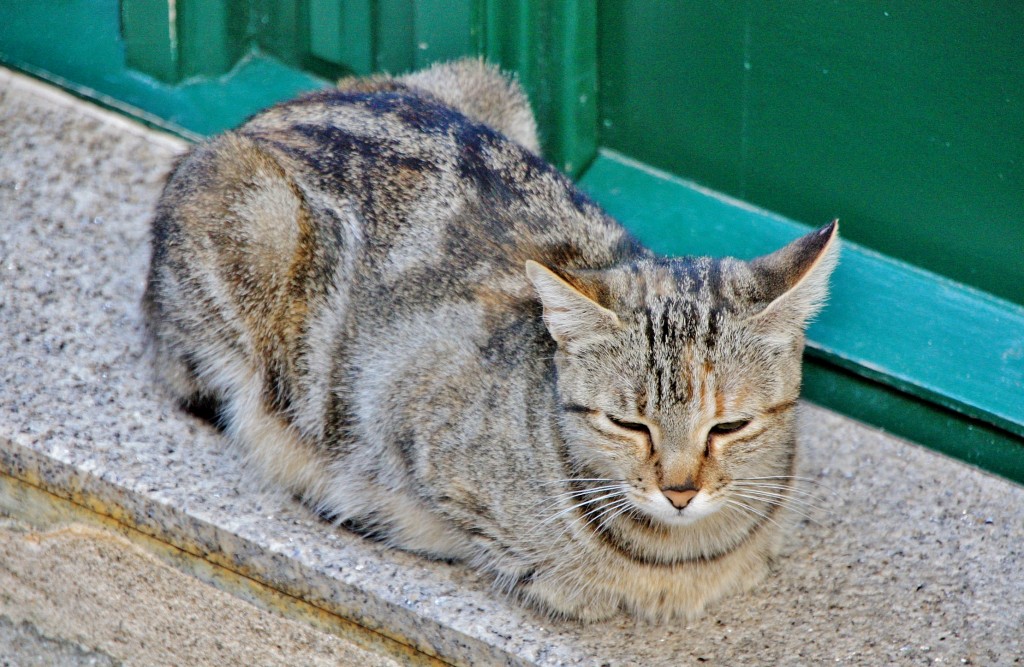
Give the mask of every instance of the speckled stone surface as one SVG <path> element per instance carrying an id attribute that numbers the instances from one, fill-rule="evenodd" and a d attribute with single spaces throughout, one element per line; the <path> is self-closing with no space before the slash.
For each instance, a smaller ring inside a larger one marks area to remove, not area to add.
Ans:
<path id="1" fill-rule="evenodd" d="M 241 470 L 238 457 L 213 430 L 176 410 L 152 384 L 141 350 L 140 300 L 148 257 L 147 224 L 160 184 L 180 144 L 0 71 L 0 469 L 263 582 L 457 663 L 575 665 L 762 664 L 1020 664 L 1024 655 L 1024 489 L 813 406 L 802 406 L 803 473 L 821 497 L 807 519 L 798 520 L 787 543 L 780 572 L 753 592 L 725 600 L 696 622 L 651 626 L 622 618 L 592 626 L 550 622 L 502 598 L 472 571 L 391 550 L 326 525 L 291 500 L 263 492 Z"/>
<path id="2" fill-rule="evenodd" d="M 0 615 L 0 666 L 9 667 L 119 667 L 120 663 L 111 657 L 98 652 L 85 650 L 68 641 L 52 639 L 41 635 L 36 628 L 26 622 L 15 624 Z"/>

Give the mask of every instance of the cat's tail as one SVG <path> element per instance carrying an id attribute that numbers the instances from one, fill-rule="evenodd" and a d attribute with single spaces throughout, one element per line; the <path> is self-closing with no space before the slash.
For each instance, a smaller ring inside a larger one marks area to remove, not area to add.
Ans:
<path id="1" fill-rule="evenodd" d="M 473 120 L 483 123 L 499 131 L 538 155 L 540 150 L 536 121 L 528 100 L 519 83 L 513 76 L 503 74 L 496 66 L 488 64 L 478 58 L 468 58 L 450 62 L 437 64 L 427 69 L 400 77 L 399 81 L 428 92 Z"/>

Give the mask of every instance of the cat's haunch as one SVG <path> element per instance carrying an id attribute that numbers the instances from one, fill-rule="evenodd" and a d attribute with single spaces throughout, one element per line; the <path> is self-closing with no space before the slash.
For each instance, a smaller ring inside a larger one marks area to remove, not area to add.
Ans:
<path id="1" fill-rule="evenodd" d="M 553 616 L 598 620 L 623 610 L 653 620 L 695 616 L 710 601 L 756 583 L 774 559 L 794 487 L 795 420 L 805 325 L 822 305 L 839 249 L 835 222 L 757 260 L 657 257 L 537 155 L 536 124 L 518 84 L 478 61 L 468 59 L 397 78 L 354 79 L 266 110 L 238 128 L 194 148 L 170 175 L 153 223 L 153 255 L 144 305 L 150 343 L 160 377 L 183 405 L 213 405 L 219 422 L 255 468 L 340 524 L 358 526 L 396 547 L 435 557 L 458 559 L 492 575 L 499 588 Z"/>

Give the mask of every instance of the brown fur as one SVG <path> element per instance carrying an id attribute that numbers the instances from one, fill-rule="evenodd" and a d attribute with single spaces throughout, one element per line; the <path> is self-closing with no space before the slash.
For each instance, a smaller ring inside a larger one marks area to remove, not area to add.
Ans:
<path id="1" fill-rule="evenodd" d="M 766 571 L 778 547 L 780 509 L 789 501 L 795 451 L 793 403 L 799 391 L 803 328 L 822 303 L 837 250 L 834 223 L 756 261 L 656 258 L 537 155 L 536 123 L 516 83 L 477 61 L 461 61 L 404 77 L 355 80 L 269 109 L 235 130 L 195 148 L 170 176 L 153 224 L 153 257 L 144 306 L 157 368 L 172 392 L 187 406 L 212 404 L 255 467 L 323 513 L 406 549 L 436 557 L 457 558 L 491 573 L 502 588 L 549 614 L 595 620 L 622 610 L 651 619 L 692 616 L 713 600 L 752 584 Z M 698 493 L 680 510 L 662 490 L 692 488 Z M 722 423 L 743 424 L 734 434 L 715 431 Z"/>

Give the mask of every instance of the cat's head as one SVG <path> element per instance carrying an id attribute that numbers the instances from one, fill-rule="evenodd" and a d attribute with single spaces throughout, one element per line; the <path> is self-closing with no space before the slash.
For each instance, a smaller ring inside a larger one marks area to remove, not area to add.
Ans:
<path id="1" fill-rule="evenodd" d="M 602 271 L 557 271 L 529 261 L 526 271 L 542 302 L 546 327 L 557 344 L 557 390 L 562 409 L 561 423 L 575 475 L 619 485 L 636 510 L 666 525 L 688 525 L 727 509 L 726 514 L 740 512 L 737 502 L 754 508 L 772 504 L 749 501 L 753 498 L 766 500 L 783 489 L 792 473 L 795 443 L 793 410 L 800 386 L 805 326 L 822 306 L 839 249 L 836 221 L 773 253 L 750 261 L 702 258 L 646 259 Z"/>

